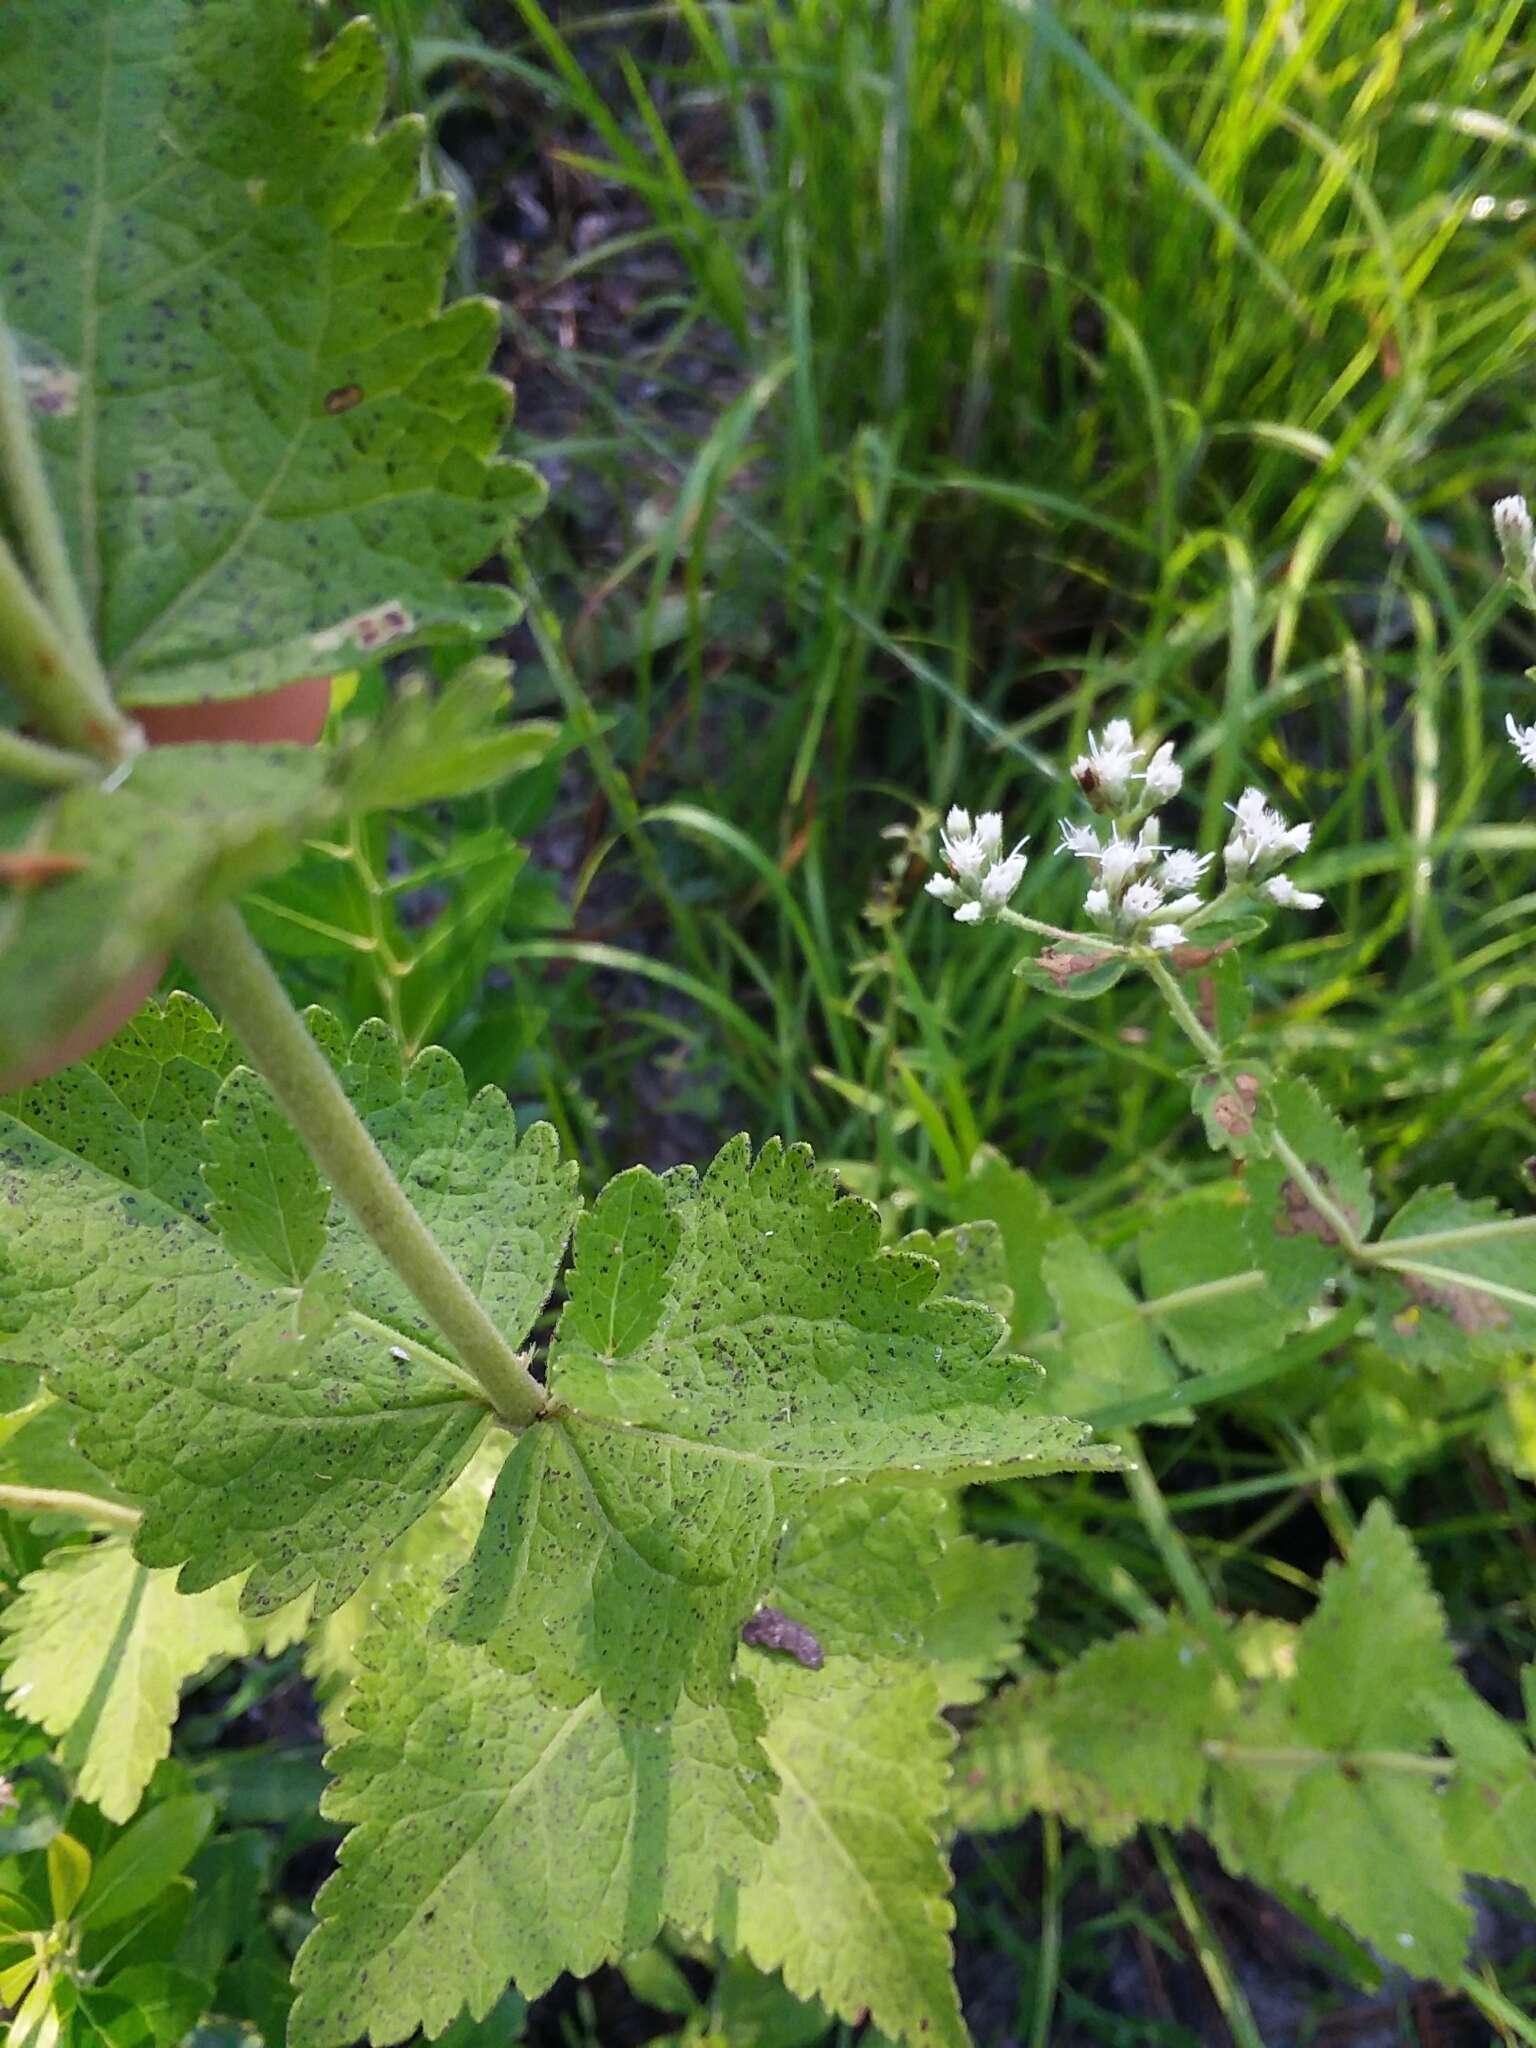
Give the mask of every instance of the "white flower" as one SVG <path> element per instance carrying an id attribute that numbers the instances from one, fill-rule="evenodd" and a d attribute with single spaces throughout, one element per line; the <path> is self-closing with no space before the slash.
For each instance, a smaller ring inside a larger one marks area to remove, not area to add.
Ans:
<path id="1" fill-rule="evenodd" d="M 1159 879 L 1165 888 L 1181 892 L 1195 887 L 1215 856 L 1208 854 L 1199 854 L 1189 849 L 1173 849 L 1164 854 Z"/>
<path id="2" fill-rule="evenodd" d="M 1090 732 L 1087 752 L 1072 763 L 1071 772 L 1083 793 L 1097 809 L 1115 811 L 1124 808 L 1142 751 L 1135 746 L 1133 732 L 1128 720 L 1114 720 L 1105 727 L 1102 740 Z"/>
<path id="3" fill-rule="evenodd" d="M 984 905 L 998 907 L 1006 903 L 1016 890 L 1023 876 L 1028 858 L 1017 848 L 1009 856 L 995 863 L 983 878 L 981 884 L 981 900 Z"/>
<path id="4" fill-rule="evenodd" d="M 1027 864 L 1021 843 L 1005 856 L 1002 850 L 1003 823 L 1001 813 L 983 813 L 974 820 L 966 809 L 956 806 L 947 813 L 941 835 L 941 852 L 949 874 L 935 874 L 926 884 L 927 892 L 954 911 L 957 921 L 969 924 L 1000 911 L 1017 888 Z"/>
<path id="5" fill-rule="evenodd" d="M 1508 575 L 1518 580 L 1529 580 L 1536 563 L 1536 532 L 1527 503 L 1522 496 L 1512 495 L 1497 502 L 1493 509 L 1493 521 Z"/>
<path id="6" fill-rule="evenodd" d="M 1155 814 L 1146 819 L 1140 829 L 1135 844 L 1140 867 L 1150 866 L 1161 854 L 1161 822 Z"/>
<path id="7" fill-rule="evenodd" d="M 1085 908 L 1090 916 L 1100 922 L 1108 919 L 1111 913 L 1111 902 L 1108 892 L 1102 887 L 1096 886 L 1089 890 L 1085 898 Z"/>
<path id="8" fill-rule="evenodd" d="M 1235 805 L 1228 805 L 1236 823 L 1224 849 L 1228 878 L 1239 882 L 1256 870 L 1255 879 L 1260 878 L 1293 854 L 1305 851 L 1311 840 L 1312 826 L 1307 821 L 1291 827 L 1279 812 L 1271 808 L 1258 788 L 1248 788 Z"/>
<path id="9" fill-rule="evenodd" d="M 1060 827 L 1062 836 L 1058 850 L 1074 856 L 1096 862 L 1100 854 L 1100 842 L 1096 830 L 1090 825 L 1062 821 Z"/>
<path id="10" fill-rule="evenodd" d="M 1164 905 L 1164 916 L 1171 918 L 1186 918 L 1203 907 L 1203 901 L 1197 892 L 1189 892 L 1178 896 Z"/>
<path id="11" fill-rule="evenodd" d="M 1123 839 L 1113 832 L 1100 850 L 1099 869 L 1101 883 L 1116 900 L 1144 863 L 1141 850 L 1135 842 Z"/>
<path id="12" fill-rule="evenodd" d="M 1130 885 L 1125 891 L 1122 901 L 1122 906 L 1127 916 L 1139 921 L 1150 919 L 1163 908 L 1163 893 L 1154 881 L 1139 881 Z"/>
<path id="13" fill-rule="evenodd" d="M 1278 906 L 1304 910 L 1313 910 L 1321 907 L 1324 899 L 1320 894 L 1297 889 L 1288 876 L 1278 875 L 1264 884 L 1263 893 Z"/>
<path id="14" fill-rule="evenodd" d="M 1157 950 L 1169 951 L 1185 942 L 1185 935 L 1178 925 L 1170 923 L 1162 923 L 1152 927 L 1149 936 L 1151 946 Z"/>
<path id="15" fill-rule="evenodd" d="M 1527 727 L 1521 727 L 1510 713 L 1506 719 L 1506 731 L 1521 761 L 1529 768 L 1536 772 L 1536 722 Z"/>
<path id="16" fill-rule="evenodd" d="M 1172 742 L 1165 742 L 1154 753 L 1141 777 L 1148 797 L 1160 805 L 1177 795 L 1183 784 L 1183 771 L 1175 762 Z"/>

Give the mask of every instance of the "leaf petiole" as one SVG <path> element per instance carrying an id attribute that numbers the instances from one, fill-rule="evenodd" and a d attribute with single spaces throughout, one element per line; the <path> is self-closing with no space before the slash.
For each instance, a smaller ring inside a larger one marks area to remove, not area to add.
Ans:
<path id="1" fill-rule="evenodd" d="M 234 905 L 213 912 L 184 936 L 180 948 L 334 1190 L 475 1379 L 491 1406 L 512 1428 L 524 1428 L 545 1413 L 545 1395 L 417 1213 L 347 1097 L 333 1069 L 299 1017 Z"/>

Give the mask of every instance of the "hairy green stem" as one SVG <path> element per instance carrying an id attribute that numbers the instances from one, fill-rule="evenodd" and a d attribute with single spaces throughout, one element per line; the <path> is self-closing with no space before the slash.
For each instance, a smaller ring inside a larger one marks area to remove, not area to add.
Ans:
<path id="1" fill-rule="evenodd" d="M 212 914 L 182 939 L 182 952 L 336 1192 L 468 1370 L 502 1419 L 515 1428 L 527 1427 L 545 1411 L 545 1395 L 421 1219 L 351 1105 L 332 1068 L 293 1007 L 266 958 L 249 933 L 237 909 L 228 906 Z"/>
<path id="2" fill-rule="evenodd" d="M 132 757 L 140 742 L 138 727 L 118 709 L 102 670 L 38 450 L 11 331 L 0 316 L 0 482 L 12 522 L 37 582 L 35 587 L 12 549 L 0 534 L 0 665 L 5 680 L 29 707 L 52 739 L 115 763 Z"/>
<path id="3" fill-rule="evenodd" d="M 1129 949 L 1123 944 L 1094 933 L 1073 931 L 1038 920 L 1005 906 L 997 912 L 998 919 L 1016 928 L 1058 941 L 1088 947 L 1109 957 L 1128 955 Z"/>
<path id="4" fill-rule="evenodd" d="M 49 1513 L 67 1515 L 89 1522 L 132 1530 L 137 1527 L 141 1518 L 137 1509 L 80 1491 L 15 1484 L 0 1484 L 0 1510 L 20 1515 Z"/>
<path id="5" fill-rule="evenodd" d="M 94 637 L 71 563 L 61 525 L 42 462 L 13 337 L 0 308 L 0 477 L 26 557 L 42 598 L 81 669 L 94 670 L 97 666 Z"/>
<path id="6" fill-rule="evenodd" d="M 0 774 L 43 788 L 65 788 L 100 777 L 102 770 L 100 761 L 83 754 L 55 747 L 8 728 L 0 727 Z"/>
<path id="7" fill-rule="evenodd" d="M 1318 1215 L 1328 1224 L 1344 1252 L 1354 1260 L 1368 1259 L 1370 1255 L 1346 1213 L 1321 1184 L 1291 1143 L 1277 1134 L 1272 1141 L 1274 1151 Z M 1219 1069 L 1227 1063 L 1219 1042 L 1198 1017 L 1170 969 L 1155 954 L 1148 954 L 1144 962 L 1175 1020 L 1204 1059 Z"/>

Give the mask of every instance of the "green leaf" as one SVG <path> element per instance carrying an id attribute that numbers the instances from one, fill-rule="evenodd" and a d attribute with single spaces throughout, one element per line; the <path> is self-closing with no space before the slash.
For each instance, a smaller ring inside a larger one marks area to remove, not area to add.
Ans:
<path id="1" fill-rule="evenodd" d="M 1056 1812 L 1098 1844 L 1123 1841 L 1144 1820 L 1177 1828 L 1192 1824 L 1199 1814 L 1207 1771 L 1201 1743 L 1227 1720 L 1234 1696 L 1209 1645 L 1186 1623 L 1176 1620 L 1161 1630 L 1126 1633 L 1096 1645 L 1053 1679 L 1035 1673 L 997 1698 L 966 1737 L 958 1769 L 955 1813 L 960 1825 L 993 1830 L 1015 1825 L 1035 1809 Z"/>
<path id="2" fill-rule="evenodd" d="M 0 271 L 32 376 L 51 394 L 38 419 L 51 476 L 110 675 L 121 697 L 136 703 L 251 693 L 451 629 L 481 636 L 504 630 L 515 610 L 504 588 L 462 581 L 540 501 L 536 478 L 496 457 L 508 410 L 505 390 L 485 373 L 498 332 L 494 308 L 477 300 L 441 310 L 457 219 L 447 194 L 420 192 L 421 126 L 409 120 L 375 133 L 388 82 L 378 35 L 357 22 L 312 62 L 307 11 L 289 0 L 91 0 L 8 0 L 6 75 L 0 91 Z"/>
<path id="3" fill-rule="evenodd" d="M 333 1056 L 354 1105 L 427 1227 L 470 1284 L 508 1343 L 523 1343 L 551 1292 L 580 1203 L 575 1162 L 562 1163 L 553 1127 L 540 1122 L 519 1136 L 515 1113 L 501 1090 L 488 1087 L 470 1098 L 458 1063 L 441 1049 L 429 1048 L 405 1065 L 396 1039 L 381 1022 L 366 1023 L 345 1046 L 335 1022 L 311 1011 L 309 1022 Z M 347 1211 L 335 1202 L 321 1271 L 343 1274 L 356 1307 L 428 1344 L 437 1341 L 419 1307 Z"/>
<path id="4" fill-rule="evenodd" d="M 900 1242 L 900 1249 L 932 1259 L 938 1268 L 937 1293 L 948 1297 L 982 1302 L 1008 1319 L 1014 1308 L 1013 1290 L 1009 1283 L 1007 1254 L 1000 1226 L 988 1218 L 953 1226 L 937 1234 L 922 1229 L 908 1233 Z"/>
<path id="5" fill-rule="evenodd" d="M 151 1906 L 168 1884 L 186 1868 L 209 1835 L 217 1817 L 217 1803 L 207 1795 L 189 1794 L 167 1798 L 139 1817 L 99 1858 L 75 1916 L 81 1923 L 99 1929 L 139 1914 Z"/>
<path id="6" fill-rule="evenodd" d="M 1053 1209 L 1049 1196 L 1026 1171 L 1007 1162 L 999 1152 L 984 1146 L 973 1160 L 968 1178 L 951 1201 L 951 1212 L 959 1222 L 993 1219 L 1001 1232 L 1004 1252 L 1004 1275 L 1013 1295 L 1011 1322 L 1015 1342 L 1026 1348 L 1028 1339 L 1054 1322 L 1054 1305 L 1041 1273 L 1046 1246 L 1067 1227 Z"/>
<path id="7" fill-rule="evenodd" d="M 1283 1816 L 1282 1868 L 1287 1879 L 1306 1888 L 1326 1911 L 1335 1914 L 1384 1955 L 1416 1975 L 1432 1975 L 1453 1984 L 1461 1970 L 1473 1929 L 1473 1916 L 1462 1895 L 1462 1879 L 1448 1849 L 1437 1788 L 1426 1780 L 1397 1777 L 1386 1771 L 1366 1771 L 1353 1778 L 1333 1768 L 1307 1772 L 1291 1796 Z"/>
<path id="8" fill-rule="evenodd" d="M 211 1113 L 220 1083 L 236 1059 L 229 1037 L 212 1013 L 191 997 L 178 992 L 148 1005 L 91 1058 L 70 1066 L 5 1101 L 9 1114 L 67 1152 L 190 1215 L 202 1215 L 208 1204 L 202 1177 L 203 1122 Z"/>
<path id="9" fill-rule="evenodd" d="M 502 1664 L 525 1677 L 542 1700 L 575 1704 L 599 1687 L 605 1706 L 622 1720 L 653 1723 L 671 1711 L 684 1687 L 701 1703 L 719 1702 L 730 1686 L 740 1628 L 767 1582 L 780 1523 L 768 1466 L 678 1439 L 570 1418 L 540 1423 L 523 1434 L 498 1479 L 480 1540 L 441 1622 L 457 1640 L 486 1643 Z"/>
<path id="10" fill-rule="evenodd" d="M 325 1220 L 332 1200 L 307 1150 L 262 1081 L 248 1068 L 240 1067 L 225 1080 L 206 1128 L 205 1178 L 213 1200 L 210 1218 L 233 1256 L 254 1278 L 270 1284 L 300 1286 L 312 1270 L 325 1244 Z"/>
<path id="11" fill-rule="evenodd" d="M 938 1841 L 953 1737 L 940 1717 L 933 1675 L 901 1665 L 830 1657 L 819 1671 L 763 1654 L 754 1659 L 754 1676 L 769 1716 L 764 1745 L 781 1782 L 777 1835 L 764 1852 L 758 1874 L 723 1900 L 713 1926 L 763 1970 L 778 1970 L 797 1998 L 816 1998 L 850 2024 L 868 2014 L 876 2026 L 901 2041 L 939 2048 L 966 2048 L 968 2040 L 950 1971 L 950 1874 Z"/>
<path id="12" fill-rule="evenodd" d="M 754 1162 L 745 1138 L 725 1146 L 702 1179 L 683 1169 L 658 1180 L 638 1169 L 613 1185 L 578 1229 L 569 1298 L 557 1332 L 549 1382 L 559 1399 L 590 1415 L 640 1423 L 759 1462 L 774 1471 L 776 1487 L 806 1493 L 833 1477 L 907 1473 L 957 1480 L 974 1473 L 1034 1472 L 1116 1462 L 1114 1453 L 1086 1444 L 1082 1425 L 1040 1413 L 1038 1378 L 1030 1366 L 1001 1354 L 1002 1319 L 980 1303 L 932 1299 L 936 1271 L 930 1261 L 878 1247 L 878 1218 L 868 1203 L 839 1195 L 833 1176 L 816 1168 L 806 1148 L 767 1144 Z"/>
<path id="13" fill-rule="evenodd" d="M 935 1579 L 944 1555 L 944 1530 L 951 1504 L 935 1489 L 868 1485 L 838 1487 L 818 1497 L 790 1521 L 775 1572 L 774 1604 L 798 1623 L 809 1627 L 826 1653 L 865 1657 L 882 1655 L 919 1659 L 939 1601 Z"/>
<path id="14" fill-rule="evenodd" d="M 1234 1367 L 1276 1349 L 1291 1318 L 1254 1261 L 1246 1224 L 1242 1191 L 1229 1183 L 1214 1191 L 1201 1190 L 1162 1206 L 1138 1245 L 1143 1290 L 1150 1307 L 1161 1297 L 1176 1297 L 1198 1289 L 1207 1290 L 1201 1297 L 1158 1309 L 1154 1324 L 1188 1370 L 1199 1373 Z"/>
<path id="15" fill-rule="evenodd" d="M 289 861 L 304 836 L 335 814 L 337 801 L 323 752 L 295 746 L 188 745 L 152 749 L 140 756 L 122 787 L 79 786 L 61 795 L 10 806 L 0 824 L 3 845 L 79 864 L 36 886 L 6 889 L 0 943 L 0 1073 L 19 1067 L 88 1014 L 106 994 L 172 943 L 186 926 L 256 879 Z"/>
<path id="16" fill-rule="evenodd" d="M 402 2041 L 418 2026 L 436 2035 L 462 2010 L 483 2019 L 511 1978 L 527 1997 L 537 1996 L 565 1969 L 580 1975 L 652 1941 L 664 1920 L 700 1927 L 723 1878 L 746 1875 L 771 1830 L 772 1779 L 760 1745 L 761 1718 L 748 1687 L 736 1685 L 720 1705 L 701 1707 L 683 1695 L 665 1727 L 623 1727 L 594 1693 L 570 1706 L 550 1706 L 485 1651 L 451 1643 L 425 1626 L 434 1585 L 429 1574 L 388 1594 L 361 1649 L 364 1672 L 347 1705 L 347 1735 L 331 1760 L 336 1774 L 324 1811 L 351 1826 L 338 1871 L 319 1894 L 320 1925 L 299 1956 L 292 2048 L 331 2048 L 368 2033 L 377 2044 Z"/>
<path id="17" fill-rule="evenodd" d="M 1461 1684 L 1445 1636 L 1445 1616 L 1412 1543 L 1383 1500 L 1375 1502 L 1361 1523 L 1345 1563 L 1330 1565 L 1324 1575 L 1321 1598 L 1298 1638 L 1292 1705 L 1304 1740 L 1329 1750 L 1388 1749 L 1422 1744 L 1427 1732 L 1426 1700 Z"/>
<path id="18" fill-rule="evenodd" d="M 945 1530 L 945 1547 L 932 1575 L 936 1606 L 924 1629 L 921 1656 L 936 1669 L 941 1698 L 945 1705 L 972 1704 L 984 1698 L 990 1685 L 1012 1662 L 1035 1605 L 1039 1574 L 1033 1549 L 1025 1544 L 983 1542 L 952 1527 Z"/>
<path id="19" fill-rule="evenodd" d="M 1249 1162 L 1246 1178 L 1251 1204 L 1248 1214 L 1249 1239 L 1254 1261 L 1268 1272 L 1276 1294 L 1292 1309 L 1308 1308 L 1343 1265 L 1337 1232 L 1277 1155 Z M 1359 1237 L 1367 1235 L 1374 1210 L 1371 1188 L 1357 1136 L 1336 1117 L 1309 1084 L 1294 1079 L 1277 1083 L 1272 1092 L 1277 1134 L 1295 1151 L 1324 1195 L 1343 1211 Z"/>
<path id="20" fill-rule="evenodd" d="M 51 1910 L 56 1923 L 70 1920 L 81 1897 L 89 1885 L 92 1866 L 92 1856 L 82 1843 L 67 1833 L 58 1833 L 47 1845 L 46 1862 Z"/>
<path id="21" fill-rule="evenodd" d="M 1069 1414 L 1085 1414 L 1132 1397 L 1154 1394 L 1177 1383 L 1178 1375 L 1134 1295 L 1108 1258 L 1075 1232 L 1057 1237 L 1046 1250 L 1041 1271 L 1060 1317 L 1060 1344 L 1040 1348 L 1047 1361 L 1046 1403 Z"/>
<path id="22" fill-rule="evenodd" d="M 511 698 L 509 663 L 487 658 L 466 663 L 434 696 L 420 677 L 396 694 L 380 724 L 357 754 L 355 768 L 344 776 L 348 798 L 361 810 L 393 812 L 476 792 L 538 765 L 557 740 L 561 729 L 557 722 L 528 720 L 512 726 L 497 722 Z"/>
<path id="23" fill-rule="evenodd" d="M 191 1593 L 251 1567 L 244 1600 L 251 1612 L 272 1612 L 314 1584 L 318 1614 L 345 1600 L 380 1553 L 452 1482 L 485 1426 L 487 1410 L 464 1392 L 453 1365 L 420 1347 L 392 1346 L 372 1323 L 355 1318 L 336 1276 L 316 1278 L 301 1295 L 268 1291 L 232 1267 L 219 1240 L 189 1220 L 0 1119 L 0 1237 L 10 1269 L 0 1268 L 0 1319 L 19 1326 L 4 1342 L 5 1355 L 18 1364 L 48 1367 L 51 1385 L 80 1411 L 79 1446 L 123 1491 L 147 1502 L 136 1553 L 149 1566 L 185 1565 L 181 1587 Z"/>
<path id="24" fill-rule="evenodd" d="M 1077 1001 L 1091 1000 L 1115 986 L 1124 975 L 1129 963 L 1124 957 L 1105 954 L 1096 949 L 1076 951 L 1064 946 L 1049 946 L 1033 957 L 1022 959 L 1013 971 L 1018 977 L 1042 992 Z"/>
<path id="25" fill-rule="evenodd" d="M 1468 1689 L 1434 1695 L 1426 1704 L 1439 1734 L 1458 1762 L 1459 1770 L 1441 1795 L 1447 1835 L 1458 1862 L 1464 1869 L 1520 1885 L 1531 1898 L 1536 1898 L 1536 1754 L 1519 1731 Z"/>
<path id="26" fill-rule="evenodd" d="M 1275 1122 L 1269 1072 L 1261 1063 L 1233 1058 L 1223 1070 L 1196 1069 L 1190 1074 L 1192 1107 L 1202 1120 L 1210 1148 L 1242 1160 L 1267 1155 L 1273 1141 Z"/>
<path id="27" fill-rule="evenodd" d="M 1393 1269 L 1377 1268 L 1377 1328 L 1384 1346 L 1397 1357 L 1436 1371 L 1483 1360 L 1526 1356 L 1536 1345 L 1536 1217 L 1514 1218 L 1491 1201 L 1469 1201 L 1447 1187 L 1419 1189 L 1383 1230 L 1379 1243 L 1383 1256 L 1403 1262 Z M 1438 1241 L 1394 1250 L 1397 1241 L 1432 1237 Z"/>
<path id="28" fill-rule="evenodd" d="M 6 1639 L 5 1689 L 10 1704 L 59 1740 L 59 1760 L 76 1778 L 80 1792 L 114 1821 L 130 1818 L 157 1763 L 168 1754 L 182 1685 L 215 1658 L 242 1653 L 249 1635 L 238 1614 L 238 1587 L 226 1586 L 192 1596 L 177 1592 L 171 1572 L 150 1572 L 134 1560 L 127 1543 L 115 1538 L 53 1552 L 39 1571 L 28 1576 L 0 1624 Z"/>

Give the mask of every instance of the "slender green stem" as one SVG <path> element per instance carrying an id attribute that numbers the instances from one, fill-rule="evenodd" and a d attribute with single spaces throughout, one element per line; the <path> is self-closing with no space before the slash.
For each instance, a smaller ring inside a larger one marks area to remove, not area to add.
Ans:
<path id="1" fill-rule="evenodd" d="M 1043 1836 L 1045 1865 L 1035 1995 L 1029 2048 L 1049 2048 L 1059 1983 L 1062 1919 L 1061 1824 L 1056 1814 L 1043 1815 Z"/>
<path id="2" fill-rule="evenodd" d="M 1184 1927 L 1193 1942 L 1206 1979 L 1230 2029 L 1235 2048 L 1265 2048 L 1248 2001 L 1224 1947 L 1188 1881 L 1164 1830 L 1155 1828 L 1148 1831 L 1154 1853 Z"/>
<path id="3" fill-rule="evenodd" d="M 42 598 L 82 671 L 97 669 L 94 637 L 71 565 L 63 531 L 45 474 L 13 338 L 0 306 L 0 476 L 27 559 Z"/>
<path id="4" fill-rule="evenodd" d="M 0 477 L 12 521 L 37 580 L 35 588 L 12 549 L 0 536 L 0 659 L 5 679 L 54 740 L 113 762 L 131 758 L 140 743 L 138 727 L 118 710 L 99 662 L 37 446 L 11 331 L 0 317 Z"/>
<path id="5" fill-rule="evenodd" d="M 1125 1431 L 1121 1438 L 1132 1461 L 1126 1472 L 1127 1485 L 1136 1508 L 1185 1607 L 1226 1673 L 1240 1683 L 1244 1674 L 1212 1595 L 1171 1514 L 1135 1432 Z"/>
<path id="6" fill-rule="evenodd" d="M 1240 1743 L 1211 1739 L 1202 1744 L 1203 1753 L 1211 1761 L 1258 1767 L 1307 1768 L 1326 1766 L 1363 1770 L 1373 1769 L 1443 1779 L 1457 1775 L 1456 1759 L 1428 1757 L 1406 1752 L 1383 1750 L 1331 1751 L 1299 1746 L 1251 1746 Z"/>
<path id="7" fill-rule="evenodd" d="M 1517 2040 L 1536 2048 L 1536 2019 L 1514 2006 L 1495 1985 L 1491 1985 L 1473 1971 L 1463 1968 L 1456 1980 L 1456 1987 L 1501 2033 L 1501 2038 L 1507 2042 Z"/>
<path id="8" fill-rule="evenodd" d="M 294 1010 L 268 962 L 233 905 L 215 912 L 182 939 L 183 954 L 264 1078 L 335 1191 L 476 1380 L 499 1415 L 512 1427 L 525 1427 L 544 1413 L 545 1395 L 416 1212 L 346 1096 L 332 1068 Z"/>
<path id="9" fill-rule="evenodd" d="M 1130 950 L 1123 944 L 1094 933 L 1073 931 L 1038 920 L 1005 906 L 997 912 L 998 919 L 1016 928 L 1058 941 L 1087 947 L 1108 957 L 1128 955 Z"/>
<path id="10" fill-rule="evenodd" d="M 1418 1257 L 1426 1252 L 1448 1248 L 1458 1249 L 1467 1245 L 1510 1237 L 1536 1234 L 1536 1215 L 1494 1218 L 1482 1223 L 1384 1240 L 1379 1246 L 1367 1247 L 1373 1257 L 1397 1259 Z"/>
<path id="11" fill-rule="evenodd" d="M 1276 1156 L 1284 1163 L 1293 1181 L 1333 1232 L 1342 1249 L 1355 1261 L 1369 1256 L 1350 1218 L 1323 1186 L 1290 1142 L 1277 1133 L 1271 1142 Z M 1219 1042 L 1200 1020 L 1172 973 L 1162 961 L 1149 952 L 1144 962 L 1176 1022 L 1204 1059 L 1219 1070 L 1227 1061 Z"/>
<path id="12" fill-rule="evenodd" d="M 0 1484 L 0 1510 L 20 1515 L 51 1514 L 68 1515 L 87 1522 L 128 1529 L 136 1529 L 141 1518 L 137 1509 L 80 1491 L 15 1484 Z"/>
<path id="13" fill-rule="evenodd" d="M 0 774 L 40 787 L 63 788 L 100 777 L 102 770 L 100 761 L 83 754 L 55 747 L 8 728 L 0 727 Z"/>

